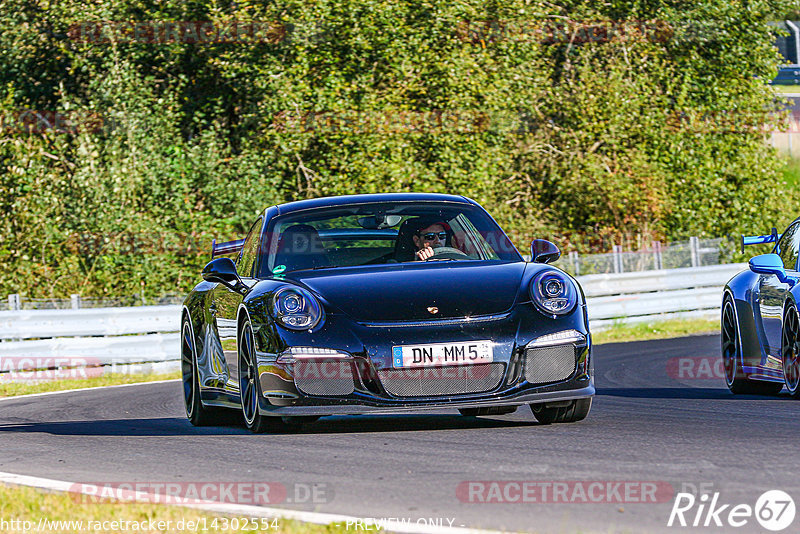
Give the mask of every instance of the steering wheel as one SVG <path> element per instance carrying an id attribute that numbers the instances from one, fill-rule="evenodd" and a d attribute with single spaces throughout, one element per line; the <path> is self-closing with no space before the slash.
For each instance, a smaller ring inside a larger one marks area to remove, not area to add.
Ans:
<path id="1" fill-rule="evenodd" d="M 425 261 L 448 260 L 453 260 L 470 259 L 469 255 L 456 248 L 444 246 L 446 247 L 437 247 L 433 248 L 434 254 L 426 259 Z"/>

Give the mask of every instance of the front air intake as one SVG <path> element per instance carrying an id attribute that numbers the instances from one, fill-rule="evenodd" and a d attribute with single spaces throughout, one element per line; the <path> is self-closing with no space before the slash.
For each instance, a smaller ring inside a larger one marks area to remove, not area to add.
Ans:
<path id="1" fill-rule="evenodd" d="M 574 344 L 564 344 L 549 346 L 526 348 L 525 353 L 525 380 L 532 384 L 543 384 L 562 381 L 567 379 L 574 373 L 576 366 L 576 350 Z"/>
<path id="2" fill-rule="evenodd" d="M 503 363 L 496 362 L 487 364 L 384 370 L 378 371 L 378 375 L 383 386 L 390 395 L 397 397 L 425 397 L 448 396 L 487 392 L 497 388 L 503 378 L 505 366 Z"/>
<path id="3" fill-rule="evenodd" d="M 339 359 L 327 359 L 315 358 L 306 360 L 298 360 L 294 365 L 294 377 L 295 385 L 299 391 L 307 395 L 322 396 L 345 396 L 354 392 L 354 383 L 352 365 L 350 361 Z"/>

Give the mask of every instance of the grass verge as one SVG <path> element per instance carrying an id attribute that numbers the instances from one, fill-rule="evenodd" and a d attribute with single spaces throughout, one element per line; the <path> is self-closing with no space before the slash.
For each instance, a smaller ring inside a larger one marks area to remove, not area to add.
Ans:
<path id="1" fill-rule="evenodd" d="M 592 343 L 597 344 L 671 338 L 695 335 L 719 333 L 719 319 L 675 319 L 629 325 L 621 324 L 616 324 L 605 330 L 592 333 Z"/>
<path id="2" fill-rule="evenodd" d="M 800 85 L 773 85 L 773 87 L 777 93 L 784 94 L 800 93 Z"/>
<path id="3" fill-rule="evenodd" d="M 28 394 L 75 389 L 156 381 L 180 378 L 180 372 L 176 371 L 171 373 L 159 374 L 110 374 L 96 377 L 46 381 L 34 379 L 11 382 L 0 380 L 0 397 L 14 396 Z"/>
<path id="4" fill-rule="evenodd" d="M 785 165 L 782 170 L 782 176 L 787 185 L 792 188 L 797 189 L 800 187 L 800 159 L 792 158 L 787 160 Z"/>
<path id="5" fill-rule="evenodd" d="M 255 532 L 297 534 L 326 534 L 346 532 L 344 525 L 320 525 L 285 519 L 231 517 L 207 513 L 189 508 L 148 503 L 102 502 L 84 502 L 80 495 L 74 494 L 46 492 L 35 488 L 0 485 L 0 531 L 14 533 L 37 531 L 54 533 L 95 532 L 99 533 L 122 532 L 154 533 L 169 532 L 203 532 L 230 533 Z M 188 528 L 191 520 L 197 528 Z M 49 528 L 37 528 L 46 524 Z M 112 521 L 118 522 L 115 526 Z"/>

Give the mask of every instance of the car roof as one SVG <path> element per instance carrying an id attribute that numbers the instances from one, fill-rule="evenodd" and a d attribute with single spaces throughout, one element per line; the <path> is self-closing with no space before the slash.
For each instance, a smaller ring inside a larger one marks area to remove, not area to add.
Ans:
<path id="1" fill-rule="evenodd" d="M 463 196 L 432 193 L 383 193 L 379 194 L 365 194 L 325 197 L 291 202 L 283 204 L 277 206 L 278 214 L 284 214 L 301 210 L 325 207 L 332 207 L 379 202 L 447 202 L 471 205 L 478 205 L 473 201 Z"/>

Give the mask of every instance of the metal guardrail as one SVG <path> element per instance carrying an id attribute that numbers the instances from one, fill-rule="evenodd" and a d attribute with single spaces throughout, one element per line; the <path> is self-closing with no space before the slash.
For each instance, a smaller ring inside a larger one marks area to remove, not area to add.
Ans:
<path id="1" fill-rule="evenodd" d="M 29 380 L 84 377 L 86 373 L 68 373 L 65 369 L 89 369 L 116 372 L 144 373 L 169 371 L 178 368 L 179 350 L 180 305 L 175 305 L 121 307 L 0 311 L 0 379 Z M 40 370 L 56 370 L 51 373 L 41 373 Z"/>
<path id="2" fill-rule="evenodd" d="M 177 332 L 180 328 L 180 306 L 148 306 L 93 308 L 69 310 L 34 310 L 4 311 L 0 312 L 0 339 L 23 339 L 92 336 L 113 336 L 167 332 Z"/>
<path id="3" fill-rule="evenodd" d="M 124 307 L 63 310 L 25 310 L 0 312 L 0 376 L 24 369 L 39 369 L 71 367 L 125 366 L 170 361 L 176 368 L 179 357 L 180 305 Z M 747 268 L 747 263 L 614 274 L 586 275 L 578 278 L 586 296 L 591 329 L 597 332 L 616 323 L 630 323 L 675 318 L 718 317 L 724 284 L 737 273 Z"/>
<path id="4" fill-rule="evenodd" d="M 729 264 L 702 267 L 615 274 L 593 275 L 578 277 L 587 299 L 588 314 L 592 330 L 599 331 L 617 323 L 626 324 L 678 318 L 713 318 L 719 316 L 723 287 L 728 280 L 741 271 L 748 268 L 748 264 Z"/>

